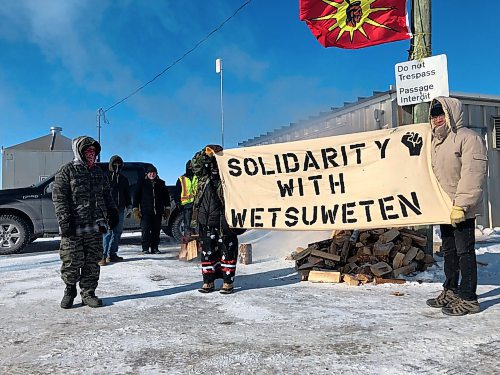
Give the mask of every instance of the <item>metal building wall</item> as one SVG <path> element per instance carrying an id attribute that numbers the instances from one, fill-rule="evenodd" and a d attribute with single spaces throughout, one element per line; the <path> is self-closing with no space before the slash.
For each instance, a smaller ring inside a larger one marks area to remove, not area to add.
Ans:
<path id="1" fill-rule="evenodd" d="M 3 150 L 2 165 L 2 189 L 22 187 L 29 186 L 38 182 L 56 172 L 60 166 L 72 160 L 74 154 L 70 151 L 27 151 L 7 148 Z"/>
<path id="2" fill-rule="evenodd" d="M 243 147 L 256 145 L 276 143 L 361 132 L 395 127 L 402 123 L 407 114 L 397 104 L 395 91 L 389 91 L 384 93 L 379 93 L 369 98 L 362 99 L 355 103 L 347 103 L 342 107 L 296 123 L 240 143 Z M 463 102 L 465 126 L 475 129 L 485 138 L 488 148 L 489 170 L 483 197 L 484 215 L 478 218 L 477 223 L 486 227 L 500 227 L 500 149 L 493 149 L 492 137 L 493 131 L 492 116 L 500 116 L 500 96 L 488 96 L 472 94 L 452 93 L 452 97 L 459 98 Z"/>

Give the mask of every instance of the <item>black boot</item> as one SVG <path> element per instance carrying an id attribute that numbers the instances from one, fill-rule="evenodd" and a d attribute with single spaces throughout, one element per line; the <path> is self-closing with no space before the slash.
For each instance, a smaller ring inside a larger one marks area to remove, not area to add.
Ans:
<path id="1" fill-rule="evenodd" d="M 68 309 L 72 307 L 73 306 L 74 298 L 76 297 L 77 293 L 76 285 L 66 284 L 64 295 L 61 301 L 61 308 Z"/>
<path id="2" fill-rule="evenodd" d="M 82 305 L 86 305 L 92 308 L 102 307 L 102 300 L 95 296 L 95 292 L 93 291 L 86 291 L 85 293 L 81 292 L 82 301 Z"/>

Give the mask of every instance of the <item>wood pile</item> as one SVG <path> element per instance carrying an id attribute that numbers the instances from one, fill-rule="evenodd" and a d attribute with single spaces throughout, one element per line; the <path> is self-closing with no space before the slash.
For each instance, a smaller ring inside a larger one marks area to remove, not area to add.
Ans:
<path id="1" fill-rule="evenodd" d="M 390 229 L 380 229 L 345 231 L 336 232 L 332 238 L 310 244 L 305 249 L 300 247 L 290 255 L 289 259 L 295 260 L 295 267 L 303 281 L 307 280 L 315 282 L 339 282 L 343 281 L 347 284 L 355 286 L 372 282 L 377 284 L 388 283 L 405 283 L 401 276 L 423 271 L 434 262 L 433 256 L 425 254 L 424 250 L 427 244 L 427 238 L 419 232 L 405 228 L 392 228 Z"/>

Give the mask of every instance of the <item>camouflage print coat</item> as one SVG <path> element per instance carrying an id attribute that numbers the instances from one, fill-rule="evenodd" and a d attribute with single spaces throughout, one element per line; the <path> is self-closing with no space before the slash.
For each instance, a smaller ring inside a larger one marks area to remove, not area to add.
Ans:
<path id="1" fill-rule="evenodd" d="M 78 137 L 73 142 L 73 150 L 75 157 L 73 161 L 61 167 L 56 174 L 53 189 L 52 197 L 55 207 L 56 216 L 63 236 L 67 237 L 78 234 L 98 231 L 96 223 L 99 220 L 108 220 L 108 210 L 117 208 L 111 196 L 109 184 L 107 178 L 99 167 L 95 166 L 89 169 L 84 162 L 83 149 L 88 146 L 95 146 L 97 155 L 100 151 L 100 144 L 90 137 Z"/>

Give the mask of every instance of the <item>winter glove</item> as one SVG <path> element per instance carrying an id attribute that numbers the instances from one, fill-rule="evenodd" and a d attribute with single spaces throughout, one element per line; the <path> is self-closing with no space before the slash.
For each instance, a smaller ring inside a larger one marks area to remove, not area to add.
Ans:
<path id="1" fill-rule="evenodd" d="M 222 151 L 223 150 L 222 146 L 218 145 L 207 145 L 205 148 L 205 154 L 210 157 L 214 156 L 214 154 Z"/>
<path id="2" fill-rule="evenodd" d="M 142 215 L 138 207 L 134 207 L 136 208 L 133 208 L 132 213 L 132 217 L 137 220 L 138 220 L 139 222 L 142 217 Z"/>
<path id="3" fill-rule="evenodd" d="M 465 221 L 465 212 L 463 208 L 457 206 L 453 206 L 452 209 L 450 216 L 451 224 L 454 227 L 456 227 L 458 223 Z"/>
<path id="4" fill-rule="evenodd" d="M 119 221 L 119 215 L 118 210 L 113 208 L 113 209 L 108 210 L 108 221 L 109 229 L 112 230 L 118 225 Z"/>

